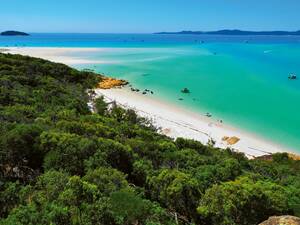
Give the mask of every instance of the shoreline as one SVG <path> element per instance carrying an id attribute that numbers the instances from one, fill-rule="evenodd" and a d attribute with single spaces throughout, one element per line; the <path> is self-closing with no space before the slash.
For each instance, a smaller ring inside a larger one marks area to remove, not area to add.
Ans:
<path id="1" fill-rule="evenodd" d="M 152 120 L 154 125 L 161 128 L 160 132 L 172 138 L 181 137 L 197 140 L 206 145 L 210 138 L 216 141 L 215 147 L 225 148 L 230 147 L 236 151 L 245 153 L 247 157 L 251 158 L 273 153 L 278 152 L 286 152 L 298 155 L 297 151 L 292 151 L 288 148 L 264 139 L 246 131 L 234 127 L 227 124 L 221 123 L 193 111 L 184 109 L 180 107 L 148 95 L 143 95 L 140 93 L 133 92 L 127 87 L 122 88 L 102 89 L 94 89 L 97 95 L 104 95 L 105 99 L 109 101 L 114 101 L 126 108 L 130 108 L 136 110 L 139 115 Z M 24 55 L 41 58 L 55 62 L 62 63 L 69 65 L 85 64 L 116 63 L 97 60 L 91 60 L 76 56 L 76 54 L 84 53 L 86 54 L 96 52 L 110 51 L 110 48 L 95 48 L 43 47 L 1 47 L 0 52 L 7 53 Z M 240 140 L 232 146 L 223 141 L 224 137 L 236 137 Z"/>
<path id="2" fill-rule="evenodd" d="M 11 54 L 17 54 L 39 58 L 45 59 L 53 62 L 67 64 L 67 65 L 90 64 L 98 64 L 115 63 L 111 62 L 99 60 L 86 59 L 82 57 L 76 57 L 75 54 L 85 53 L 102 52 L 111 50 L 108 48 L 93 48 L 87 47 L 89 48 L 71 47 L 0 47 L 0 53 Z"/>
<path id="3" fill-rule="evenodd" d="M 197 140 L 206 145 L 211 138 L 216 142 L 214 146 L 224 149 L 228 147 L 236 151 L 245 153 L 247 157 L 252 158 L 274 153 L 279 152 L 289 152 L 295 154 L 293 151 L 283 150 L 283 147 L 267 141 L 246 132 L 222 123 L 219 123 L 194 112 L 183 109 L 170 103 L 155 99 L 155 98 L 130 91 L 126 86 L 125 88 L 99 89 L 95 89 L 96 95 L 104 97 L 106 101 L 113 101 L 126 108 L 134 109 L 139 116 L 145 117 L 151 120 L 155 126 L 159 128 L 160 133 L 164 134 L 172 138 L 180 137 Z M 237 137 L 240 139 L 235 145 L 230 145 L 222 140 L 225 136 L 230 137 Z"/>
<path id="4" fill-rule="evenodd" d="M 180 137 L 197 140 L 206 145 L 211 138 L 216 142 L 214 146 L 223 149 L 230 148 L 235 151 L 244 153 L 249 158 L 253 158 L 280 152 L 286 152 L 297 155 L 296 152 L 256 136 L 255 135 L 223 123 L 218 122 L 205 116 L 192 111 L 187 110 L 171 104 L 140 93 L 132 92 L 129 87 L 122 87 L 124 88 L 101 89 L 94 89 L 96 96 L 103 96 L 106 101 L 110 102 L 114 101 L 123 107 L 135 110 L 139 116 L 145 117 L 152 121 L 153 125 L 159 128 L 159 133 L 163 134 L 172 138 Z M 237 143 L 231 145 L 225 142 L 223 137 L 236 137 L 240 139 Z"/>

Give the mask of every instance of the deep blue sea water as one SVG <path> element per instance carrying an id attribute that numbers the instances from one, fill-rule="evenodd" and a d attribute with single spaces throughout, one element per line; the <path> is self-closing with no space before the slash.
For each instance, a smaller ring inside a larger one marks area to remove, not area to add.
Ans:
<path id="1" fill-rule="evenodd" d="M 300 36 L 225 36 L 203 35 L 164 35 L 142 34 L 33 34 L 27 37 L 6 37 L 0 36 L 0 46 L 69 47 L 90 47 L 113 48 L 114 51 L 97 52 L 78 56 L 89 59 L 99 59 L 107 64 L 76 65 L 77 68 L 89 68 L 112 76 L 129 80 L 135 86 L 141 89 L 146 88 L 154 90 L 156 97 L 173 103 L 181 107 L 188 108 L 200 113 L 208 112 L 212 113 L 214 119 L 221 119 L 225 122 L 254 133 L 264 138 L 280 144 L 300 153 Z M 184 87 L 188 87 L 191 91 L 191 95 L 184 95 L 179 91 Z M 298 75 L 299 79 L 291 81 L 287 78 L 290 73 Z M 184 101 L 177 100 L 184 97 Z"/>
<path id="2" fill-rule="evenodd" d="M 195 44 L 203 41 L 209 43 L 243 43 L 248 41 L 249 43 L 266 44 L 300 44 L 300 36 L 244 36 L 210 35 L 169 35 L 147 34 L 79 34 L 73 33 L 64 34 L 58 33 L 44 34 L 34 33 L 29 36 L 0 36 L 0 46 L 22 46 L 45 47 L 143 47 L 147 46 L 151 47 Z"/>

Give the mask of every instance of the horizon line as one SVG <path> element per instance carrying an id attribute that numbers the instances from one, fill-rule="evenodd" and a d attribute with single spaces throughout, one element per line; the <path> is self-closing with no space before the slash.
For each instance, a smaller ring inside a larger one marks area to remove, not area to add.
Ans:
<path id="1" fill-rule="evenodd" d="M 228 30 L 229 31 L 235 31 L 254 32 L 299 32 L 300 30 L 300 28 L 295 30 L 280 30 L 282 29 L 276 30 L 246 30 L 234 28 L 229 29 L 227 28 L 223 28 L 225 29 L 209 30 L 194 30 L 186 29 L 174 31 L 164 31 L 144 32 L 103 32 L 99 31 L 92 32 L 88 32 L 72 31 L 68 32 L 52 31 L 21 31 L 31 34 L 39 34 L 43 33 L 54 34 L 150 34 L 165 33 L 163 32 L 169 33 L 188 32 L 209 32 L 224 31 Z M 6 30 L 0 31 L 1 34 L 1 32 L 10 31 L 18 31 L 18 29 L 13 30 L 13 29 L 9 30 Z"/>

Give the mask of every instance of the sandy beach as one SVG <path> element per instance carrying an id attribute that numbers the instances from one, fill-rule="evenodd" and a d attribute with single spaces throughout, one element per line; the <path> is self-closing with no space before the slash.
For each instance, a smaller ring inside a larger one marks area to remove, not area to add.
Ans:
<path id="1" fill-rule="evenodd" d="M 0 52 L 15 54 L 25 55 L 33 57 L 41 58 L 49 60 L 53 62 L 62 63 L 69 65 L 84 64 L 93 64 L 112 63 L 106 61 L 86 59 L 83 57 L 76 57 L 76 55 L 85 54 L 96 52 L 101 52 L 109 50 L 110 49 L 100 48 L 71 48 L 61 47 L 63 48 L 55 47 L 3 47 L 5 48 L 1 48 Z"/>
<path id="2" fill-rule="evenodd" d="M 150 95 L 143 95 L 140 93 L 133 92 L 127 87 L 121 89 L 119 88 L 105 90 L 99 89 L 94 90 L 98 96 L 103 95 L 108 102 L 115 101 L 124 107 L 136 110 L 138 114 L 151 120 L 155 126 L 159 128 L 160 132 L 172 138 L 182 137 L 197 140 L 205 144 L 212 138 L 215 142 L 215 146 L 223 149 L 229 147 L 237 151 L 245 153 L 250 158 L 277 152 L 294 152 L 278 145 L 246 132 L 235 128 L 225 123 L 225 124 L 197 113 L 183 109 L 179 107 L 155 98 Z M 30 55 L 28 56 L 43 58 L 52 61 L 72 65 L 90 63 L 107 63 L 101 61 L 84 59 L 76 56 L 81 53 L 91 53 L 97 51 L 106 51 L 110 49 L 96 48 L 53 48 L 49 47 L 45 48 L 35 47 L 15 47 L 11 48 L 3 48 L 2 51 L 13 54 Z M 237 143 L 230 145 L 224 139 L 224 137 L 236 137 L 239 139 Z"/>
<path id="3" fill-rule="evenodd" d="M 224 149 L 228 147 L 240 152 L 245 153 L 247 157 L 251 158 L 277 152 L 288 151 L 282 147 L 262 139 L 252 134 L 248 133 L 206 117 L 206 116 L 186 110 L 154 98 L 150 96 L 146 96 L 139 93 L 133 92 L 127 87 L 123 88 L 116 88 L 107 90 L 101 89 L 96 89 L 95 92 L 99 96 L 103 95 L 107 102 L 115 101 L 124 107 L 134 109 L 140 116 L 145 117 L 151 120 L 155 126 L 159 128 L 160 132 L 172 138 L 182 137 L 197 140 L 203 143 L 207 143 L 212 138 L 215 142 L 215 146 Z M 235 145 L 230 145 L 225 141 L 221 140 L 226 136 L 229 137 L 237 137 L 240 139 Z"/>

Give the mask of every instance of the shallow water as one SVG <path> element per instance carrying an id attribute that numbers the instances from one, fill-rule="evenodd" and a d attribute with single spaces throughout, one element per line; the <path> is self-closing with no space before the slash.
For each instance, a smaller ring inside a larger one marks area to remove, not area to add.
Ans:
<path id="1" fill-rule="evenodd" d="M 112 76 L 129 80 L 134 86 L 143 89 L 147 88 L 154 91 L 154 96 L 200 113 L 211 112 L 214 119 L 222 119 L 224 122 L 260 135 L 265 138 L 284 145 L 300 152 L 300 80 L 288 80 L 288 74 L 295 73 L 300 79 L 300 37 L 262 37 L 246 37 L 177 35 L 141 35 L 125 34 L 121 35 L 113 34 L 35 34 L 30 37 L 0 37 L 0 46 L 24 46 L 97 47 L 109 47 L 113 50 L 88 54 L 82 53 L 79 57 L 102 60 L 106 64 L 90 65 L 77 65 L 78 68 L 89 68 Z M 186 86 L 191 92 L 190 94 L 183 94 L 179 91 Z M 184 101 L 178 101 L 181 97 Z"/>

